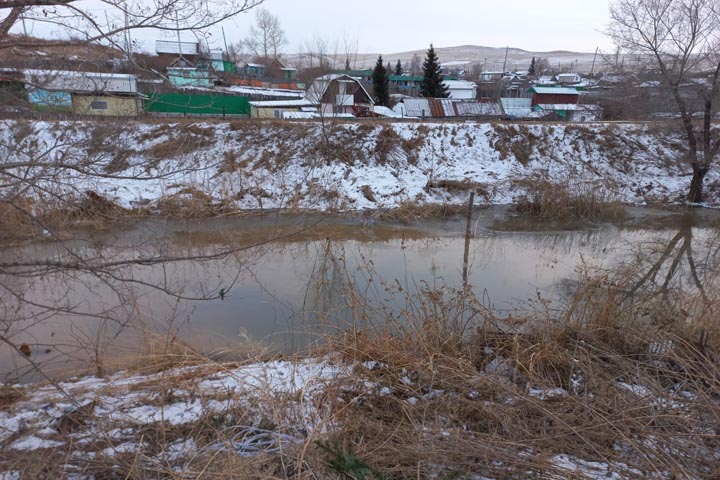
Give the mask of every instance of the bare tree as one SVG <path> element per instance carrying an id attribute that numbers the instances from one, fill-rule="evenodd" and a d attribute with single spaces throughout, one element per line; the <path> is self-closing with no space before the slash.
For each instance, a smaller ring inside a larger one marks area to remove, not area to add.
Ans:
<path id="1" fill-rule="evenodd" d="M 413 75 L 417 75 L 421 74 L 422 70 L 421 69 L 421 61 L 420 57 L 417 53 L 413 55 L 410 65 L 410 74 Z"/>
<path id="2" fill-rule="evenodd" d="M 687 160 L 692 169 L 693 174 L 687 199 L 693 203 L 703 202 L 703 181 L 720 149 L 720 140 L 712 131 L 711 123 L 714 110 L 713 103 L 720 87 L 720 30 L 718 2 L 713 0 L 615 0 L 610 7 L 611 23 L 607 32 L 620 48 L 637 55 L 657 69 L 663 82 L 669 89 L 678 108 L 687 142 Z M 702 113 L 702 130 L 697 131 L 693 122 L 694 113 Z M 692 97 L 702 99 L 701 106 L 695 109 L 692 104 Z"/>
<path id="3" fill-rule="evenodd" d="M 245 42 L 248 48 L 255 56 L 266 58 L 278 58 L 287 42 L 285 34 L 280 24 L 279 18 L 264 8 L 258 10 L 256 16 L 256 25 L 252 26 L 248 37 Z"/>
<path id="4" fill-rule="evenodd" d="M 79 0 L 0 0 L 0 48 L 27 47 L 42 45 L 40 40 L 29 37 L 16 38 L 9 35 L 11 30 L 22 21 L 44 25 L 53 28 L 57 34 L 64 35 L 66 45 L 104 42 L 124 51 L 127 47 L 127 34 L 140 30 L 156 30 L 164 32 L 199 32 L 261 4 L 265 0 L 104 0 L 102 12 Z"/>

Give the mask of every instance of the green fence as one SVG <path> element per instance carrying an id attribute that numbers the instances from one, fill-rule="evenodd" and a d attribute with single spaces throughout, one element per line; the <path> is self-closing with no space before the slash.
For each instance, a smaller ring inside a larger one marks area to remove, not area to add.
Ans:
<path id="1" fill-rule="evenodd" d="M 232 96 L 210 95 L 194 95 L 186 94 L 166 93 L 164 94 L 150 94 L 144 102 L 144 108 L 146 112 L 151 113 L 185 114 L 192 115 L 250 115 L 250 105 L 248 97 Z"/>

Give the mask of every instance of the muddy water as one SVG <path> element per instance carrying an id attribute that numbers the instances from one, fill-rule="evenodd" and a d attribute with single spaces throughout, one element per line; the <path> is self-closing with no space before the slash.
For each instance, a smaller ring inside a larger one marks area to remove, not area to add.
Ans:
<path id="1" fill-rule="evenodd" d="M 29 360 L 53 375 L 121 368 L 136 360 L 139 353 L 164 349 L 163 339 L 175 338 L 215 358 L 233 358 L 261 350 L 291 352 L 304 349 L 320 340 L 322 334 L 347 328 L 358 317 L 359 299 L 376 308 L 364 320 L 378 321 L 407 307 L 406 291 L 460 287 L 463 283 L 464 219 L 396 224 L 362 218 L 257 216 L 197 222 L 144 221 L 110 231 L 83 234 L 71 241 L 47 242 L 2 249 L 3 259 L 21 262 L 76 262 L 81 256 L 91 268 L 30 267 L 0 278 L 3 319 L 0 328 L 16 347 L 27 345 L 31 350 L 28 358 L 6 345 L 0 345 L 0 372 L 6 380 L 38 378 Z M 639 251 L 661 256 L 670 244 L 679 251 L 689 240 L 703 283 L 714 273 L 708 267 L 718 216 L 715 212 L 657 212 L 633 209 L 631 219 L 619 225 L 554 226 L 509 216 L 505 209 L 495 208 L 476 212 L 470 246 L 468 281 L 484 305 L 501 317 L 516 316 L 548 304 L 556 306 L 571 294 L 578 269 L 592 266 L 609 268 L 636 257 Z M 160 256 L 170 257 L 172 261 L 151 265 L 147 260 Z M 132 266 L 110 267 L 107 262 L 135 261 Z M 678 281 L 693 286 L 693 277 Z"/>

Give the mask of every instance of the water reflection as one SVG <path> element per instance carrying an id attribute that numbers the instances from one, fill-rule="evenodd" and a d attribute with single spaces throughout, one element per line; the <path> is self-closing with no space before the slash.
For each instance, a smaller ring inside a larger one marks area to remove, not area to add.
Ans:
<path id="1" fill-rule="evenodd" d="M 401 293 L 463 285 L 464 223 L 425 224 L 418 227 L 332 223 L 306 231 L 303 225 L 265 224 L 266 219 L 227 225 L 143 225 L 99 237 L 58 244 L 38 244 L 3 250 L 5 258 L 61 260 L 81 252 L 85 258 L 119 259 L 150 258 L 159 254 L 177 257 L 178 261 L 88 272 L 49 268 L 0 276 L 1 333 L 16 346 L 27 344 L 33 351 L 29 359 L 54 374 L 80 368 L 95 372 L 100 367 L 113 368 L 145 348 L 149 332 L 157 332 L 178 338 L 205 352 L 221 349 L 241 350 L 248 339 L 276 350 L 295 351 L 315 342 L 321 333 L 381 320 L 367 312 L 380 312 L 396 321 L 413 307 Z M 628 296 L 638 291 L 698 288 L 705 292 L 717 289 L 717 229 L 680 217 L 672 229 L 605 226 L 583 231 L 503 232 L 490 229 L 482 217 L 474 226 L 475 235 L 470 244 L 468 281 L 485 306 L 499 317 L 519 316 L 536 307 L 538 297 L 559 303 L 573 294 L 578 267 L 610 270 L 620 265 L 633 271 Z M 0 370 L 9 378 L 33 378 L 28 360 L 7 345 L 0 346 Z M 230 245 L 251 246 L 214 259 L 212 255 Z M 264 243 L 278 236 L 283 240 Z"/>

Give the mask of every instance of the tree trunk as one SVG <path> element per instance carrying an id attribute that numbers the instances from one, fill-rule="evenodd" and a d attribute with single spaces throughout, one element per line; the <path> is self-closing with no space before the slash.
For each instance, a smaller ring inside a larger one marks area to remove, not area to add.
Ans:
<path id="1" fill-rule="evenodd" d="M 693 176 L 691 181 L 688 199 L 689 203 L 699 203 L 703 202 L 703 187 L 704 179 L 709 169 L 708 167 L 695 163 L 692 164 L 693 172 Z"/>

